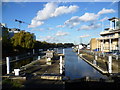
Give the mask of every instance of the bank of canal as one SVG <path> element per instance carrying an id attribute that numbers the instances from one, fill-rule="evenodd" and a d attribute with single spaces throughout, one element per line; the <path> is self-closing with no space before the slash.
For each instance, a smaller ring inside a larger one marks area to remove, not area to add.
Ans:
<path id="1" fill-rule="evenodd" d="M 105 75 L 103 75 L 87 63 L 78 56 L 77 57 L 77 53 L 73 52 L 72 49 L 72 48 L 66 48 L 65 51 L 65 76 L 71 77 L 70 78 L 71 80 L 83 78 L 83 77 L 87 76 L 94 79 L 100 79 L 101 78 L 105 79 L 108 77 Z"/>

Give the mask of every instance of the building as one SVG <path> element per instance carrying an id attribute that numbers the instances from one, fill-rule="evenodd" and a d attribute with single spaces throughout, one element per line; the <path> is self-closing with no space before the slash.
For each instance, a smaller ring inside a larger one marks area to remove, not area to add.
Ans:
<path id="1" fill-rule="evenodd" d="M 77 49 L 83 49 L 85 47 L 81 44 L 73 46 Z"/>
<path id="2" fill-rule="evenodd" d="M 99 43 L 101 42 L 96 39 L 98 38 L 92 38 L 90 41 L 90 49 L 93 50 L 98 50 L 99 52 L 99 48 L 97 48 L 97 42 L 99 42 Z"/>
<path id="3" fill-rule="evenodd" d="M 108 19 L 110 22 L 110 28 L 105 28 L 103 32 L 100 33 L 100 35 L 101 37 L 94 39 L 91 41 L 91 49 L 99 49 L 99 51 L 106 52 L 110 52 L 114 50 L 119 50 L 120 52 L 120 19 L 115 17 Z"/>

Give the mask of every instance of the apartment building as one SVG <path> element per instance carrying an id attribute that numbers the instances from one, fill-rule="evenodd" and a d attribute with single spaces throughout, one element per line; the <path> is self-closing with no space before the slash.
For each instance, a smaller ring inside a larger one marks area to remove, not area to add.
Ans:
<path id="1" fill-rule="evenodd" d="M 109 52 L 113 50 L 119 50 L 120 52 L 120 29 L 119 25 L 120 19 L 115 17 L 108 19 L 110 22 L 110 28 L 104 28 L 106 29 L 102 32 L 100 34 L 101 37 L 99 38 L 97 38 L 97 47 L 100 51 L 105 52 Z"/>
<path id="2" fill-rule="evenodd" d="M 100 37 L 95 39 L 97 40 L 93 42 L 91 42 L 91 45 L 96 46 L 93 48 L 91 48 L 91 50 L 94 49 L 98 49 L 100 51 L 105 52 L 109 52 L 113 50 L 119 50 L 120 52 L 120 19 L 115 17 L 108 19 L 110 23 L 110 28 L 105 28 L 103 32 L 100 33 Z"/>

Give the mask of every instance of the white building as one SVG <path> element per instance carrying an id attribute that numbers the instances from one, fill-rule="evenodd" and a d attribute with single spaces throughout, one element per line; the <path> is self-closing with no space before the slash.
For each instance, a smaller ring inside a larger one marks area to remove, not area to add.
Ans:
<path id="1" fill-rule="evenodd" d="M 118 24 L 120 21 L 120 19 L 115 17 L 108 19 L 110 22 L 110 28 L 105 28 L 105 31 L 101 32 L 100 35 L 102 37 L 98 38 L 97 39 L 97 45 L 96 46 L 98 47 L 96 48 L 103 52 L 109 52 L 113 50 L 119 50 L 120 52 L 120 25 Z"/>

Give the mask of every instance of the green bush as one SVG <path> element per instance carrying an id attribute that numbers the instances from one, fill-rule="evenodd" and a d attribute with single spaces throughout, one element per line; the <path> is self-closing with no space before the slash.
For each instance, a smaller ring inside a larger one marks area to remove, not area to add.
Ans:
<path id="1" fill-rule="evenodd" d="M 19 81 L 14 81 L 10 79 L 6 79 L 4 81 L 3 79 L 2 85 L 3 90 L 4 89 L 8 88 L 6 89 L 13 89 L 14 88 L 19 89 L 23 87 L 21 82 Z"/>

